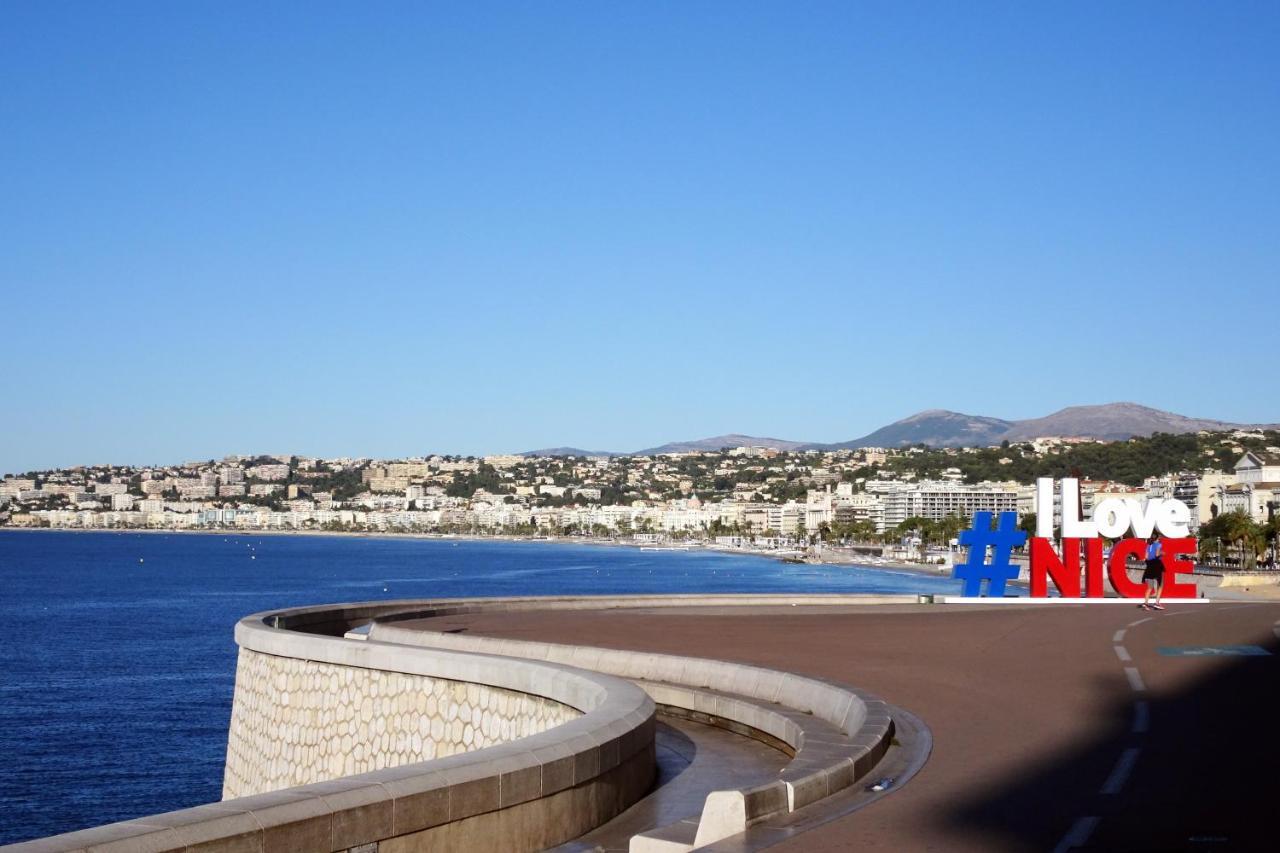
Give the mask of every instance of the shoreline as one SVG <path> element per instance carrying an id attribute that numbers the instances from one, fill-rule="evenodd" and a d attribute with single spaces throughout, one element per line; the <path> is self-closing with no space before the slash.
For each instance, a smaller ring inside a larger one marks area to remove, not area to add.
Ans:
<path id="1" fill-rule="evenodd" d="M 0 527 L 0 533 L 11 531 L 25 533 L 185 535 L 257 537 L 320 537 L 393 540 L 402 539 L 450 542 L 501 542 L 622 548 L 666 552 L 687 552 L 700 551 L 735 556 L 752 556 L 774 561 L 895 572 L 944 580 L 950 579 L 948 567 L 873 558 L 877 562 L 862 561 L 833 548 L 822 549 L 827 554 L 795 560 L 797 551 L 723 547 L 702 542 L 656 545 L 590 537 L 539 537 L 512 535 L 489 535 L 440 533 L 298 530 L 176 529 L 128 528 L 15 527 Z M 1237 600 L 1280 599 L 1280 584 L 1257 573 L 1226 573 L 1211 567 L 1197 567 L 1195 575 L 1203 577 L 1239 576 L 1263 582 L 1248 585 L 1232 583 L 1227 594 L 1221 586 L 1214 591 L 1219 597 Z M 1022 589 L 1029 589 L 1029 581 L 1020 577 L 1009 581 L 1009 585 Z"/>
<path id="2" fill-rule="evenodd" d="M 781 562 L 789 562 L 788 558 L 796 554 L 795 550 L 777 551 L 749 548 L 729 548 L 698 542 L 683 544 L 654 545 L 589 537 L 537 537 L 510 535 L 477 535 L 473 534 L 295 530 L 180 529 L 44 527 L 7 527 L 0 527 L 0 532 L 96 534 L 127 535 L 131 534 L 162 535 L 168 534 L 185 535 L 258 537 L 317 537 L 468 542 L 501 542 L 625 548 L 666 552 L 685 552 L 700 551 L 735 556 L 751 556 Z M 927 577 L 947 579 L 947 575 L 936 567 L 895 561 L 859 562 L 853 559 L 811 558 L 798 561 L 805 564 L 895 571 Z"/>

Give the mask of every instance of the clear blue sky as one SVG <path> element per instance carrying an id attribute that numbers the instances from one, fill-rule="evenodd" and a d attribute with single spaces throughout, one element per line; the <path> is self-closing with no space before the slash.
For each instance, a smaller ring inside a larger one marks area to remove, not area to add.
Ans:
<path id="1" fill-rule="evenodd" d="M 1243 421 L 1280 421 L 1280 7 L 1277 3 L 525 3 L 517 4 L 8 2 L 0 12 L 0 287 L 5 369 L 0 374 L 0 471 L 103 461 L 146 463 L 254 452 L 369 455 L 507 452 L 561 444 L 622 450 L 731 431 L 815 441 L 847 440 L 926 407 L 1013 418 L 1044 415 L 1065 405 L 1129 399 L 1191 415 Z"/>

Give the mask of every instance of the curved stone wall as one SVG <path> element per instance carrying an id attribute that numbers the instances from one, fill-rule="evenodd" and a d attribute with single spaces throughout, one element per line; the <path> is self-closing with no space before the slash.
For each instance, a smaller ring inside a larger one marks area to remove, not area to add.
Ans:
<path id="1" fill-rule="evenodd" d="M 699 820 L 668 827 L 632 838 L 633 849 L 687 850 L 727 837 L 767 818 L 784 815 L 855 784 L 882 755 L 894 731 L 887 705 L 854 689 L 777 671 L 707 659 L 422 632 L 404 635 L 396 621 L 448 613 L 537 608 L 839 604 L 870 603 L 862 596 L 626 596 L 603 598 L 372 602 L 300 608 L 246 617 L 235 628 L 240 651 L 224 801 L 48 838 L 14 848 L 31 852 L 249 850 L 261 853 L 458 850 L 532 851 L 565 843 L 619 815 L 647 793 L 655 777 L 655 704 L 778 741 L 794 758 L 777 779 L 754 787 L 710 793 Z M 371 626 L 366 640 L 347 633 L 357 626 Z"/>
<path id="2" fill-rule="evenodd" d="M 224 800 L 414 763 L 505 743 L 533 735 L 580 716 L 582 712 L 551 699 L 482 684 L 265 654 L 242 648 L 238 662 L 223 789 Z"/>

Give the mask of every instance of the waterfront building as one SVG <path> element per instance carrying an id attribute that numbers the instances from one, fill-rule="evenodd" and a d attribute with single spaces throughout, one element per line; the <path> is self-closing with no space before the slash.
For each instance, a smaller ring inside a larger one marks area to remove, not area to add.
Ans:
<path id="1" fill-rule="evenodd" d="M 846 496 L 838 496 L 833 509 L 833 523 L 840 526 L 850 525 L 859 522 L 868 522 L 874 525 L 875 532 L 883 533 L 886 528 L 884 501 L 870 494 L 859 493 Z"/>
<path id="2" fill-rule="evenodd" d="M 892 529 L 910 517 L 920 517 L 936 521 L 952 516 L 969 517 L 977 511 L 1001 512 L 1018 510 L 1019 488 L 1015 483 L 992 483 L 966 484 L 948 481 L 924 481 L 917 483 L 883 480 L 873 480 L 867 482 L 866 491 L 883 502 L 883 529 Z"/>

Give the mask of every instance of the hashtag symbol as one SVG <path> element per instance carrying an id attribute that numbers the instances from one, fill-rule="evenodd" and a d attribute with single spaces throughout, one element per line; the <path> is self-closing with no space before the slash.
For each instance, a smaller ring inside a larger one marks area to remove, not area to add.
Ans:
<path id="1" fill-rule="evenodd" d="M 1006 581 L 1014 579 L 1018 576 L 1018 569 L 1010 563 L 1012 548 L 1026 543 L 1027 534 L 1017 528 L 1017 514 L 1013 512 L 1001 512 L 997 529 L 992 529 L 992 511 L 974 513 L 972 528 L 959 533 L 959 545 L 968 546 L 967 562 L 955 566 L 952 577 L 965 581 L 963 596 L 976 597 L 981 595 L 982 580 L 988 579 L 988 595 L 992 597 L 1003 597 Z M 989 548 L 993 550 L 991 562 L 987 563 L 987 554 Z"/>

